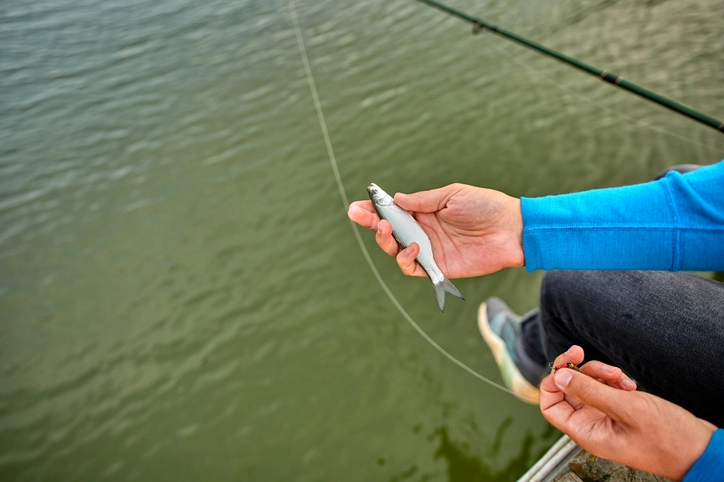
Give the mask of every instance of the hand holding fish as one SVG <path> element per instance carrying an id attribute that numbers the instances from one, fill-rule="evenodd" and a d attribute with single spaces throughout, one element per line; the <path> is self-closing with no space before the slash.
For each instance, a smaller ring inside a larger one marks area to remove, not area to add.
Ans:
<path id="1" fill-rule="evenodd" d="M 434 257 L 440 269 L 450 278 L 463 278 L 489 274 L 504 268 L 524 266 L 522 239 L 523 227 L 520 200 L 498 191 L 461 184 L 453 184 L 442 188 L 410 194 L 397 193 L 394 197 L 395 204 L 411 213 L 430 239 Z M 419 253 L 419 246 L 415 243 L 400 251 L 397 241 L 392 237 L 392 227 L 389 222 L 380 219 L 371 201 L 356 201 L 349 206 L 348 217 L 364 228 L 377 232 L 376 239 L 379 246 L 388 254 L 395 257 L 403 273 L 412 276 L 428 276 L 415 259 Z"/>
<path id="2" fill-rule="evenodd" d="M 568 435 L 580 446 L 594 455 L 616 461 L 638 469 L 658 474 L 673 480 L 681 480 L 705 450 L 716 427 L 674 404 L 651 394 L 635 391 L 635 385 L 617 368 L 593 361 L 581 366 L 580 372 L 565 368 L 558 369 L 542 381 L 540 388 L 540 406 L 543 416 L 554 426 Z M 564 366 L 568 363 L 579 364 L 585 356 L 581 347 L 574 346 L 555 360 L 554 367 Z"/>

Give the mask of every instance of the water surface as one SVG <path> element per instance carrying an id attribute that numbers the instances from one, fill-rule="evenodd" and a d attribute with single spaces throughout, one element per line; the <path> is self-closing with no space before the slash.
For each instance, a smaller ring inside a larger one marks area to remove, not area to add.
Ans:
<path id="1" fill-rule="evenodd" d="M 515 480 L 558 436 L 533 408 L 477 380 L 437 353 L 407 324 L 377 284 L 357 246 L 336 187 L 307 85 L 286 1 L 11 0 L 0 6 L 0 399 L 0 478 L 4 480 L 355 480 L 412 481 Z M 392 191 L 415 191 L 460 181 L 530 196 L 641 182 L 673 163 L 712 163 L 724 157 L 724 135 L 488 34 L 472 37 L 467 25 L 413 1 L 298 0 L 297 8 L 345 187 L 351 198 L 363 198 L 369 181 Z M 724 115 L 724 39 L 721 34 L 724 3 L 706 0 L 681 2 L 518 2 L 455 0 L 452 5 L 718 117 Z M 468 300 L 448 299 L 446 314 L 439 314 L 428 280 L 404 278 L 391 260 L 375 248 L 372 233 L 362 233 L 377 266 L 402 305 L 439 344 L 480 373 L 499 382 L 494 362 L 476 329 L 476 308 L 487 296 L 499 295 L 521 312 L 536 306 L 540 274 L 517 269 L 456 283 Z"/>

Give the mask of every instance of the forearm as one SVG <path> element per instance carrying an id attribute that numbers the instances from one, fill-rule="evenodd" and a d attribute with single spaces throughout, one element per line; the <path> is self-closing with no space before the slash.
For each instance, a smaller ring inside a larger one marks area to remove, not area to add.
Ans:
<path id="1" fill-rule="evenodd" d="M 659 181 L 644 184 L 540 198 L 525 198 L 521 199 L 524 228 L 523 239 L 527 269 L 638 269 L 661 270 L 724 270 L 724 162 L 684 175 L 674 173 Z"/>

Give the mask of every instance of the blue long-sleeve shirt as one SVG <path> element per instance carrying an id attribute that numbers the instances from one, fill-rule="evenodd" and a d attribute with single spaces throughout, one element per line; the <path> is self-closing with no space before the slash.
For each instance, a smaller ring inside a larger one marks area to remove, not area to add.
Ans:
<path id="1" fill-rule="evenodd" d="M 672 172 L 660 180 L 638 185 L 596 190 L 563 195 L 521 199 L 524 228 L 523 243 L 527 270 L 574 269 L 622 269 L 710 271 L 724 271 L 724 161 L 684 175 Z M 724 430 L 720 429 L 714 433 L 705 452 L 688 473 L 683 482 L 707 482 L 724 479 Z"/>
<path id="2" fill-rule="evenodd" d="M 719 429 L 714 432 L 707 448 L 703 454 L 689 471 L 682 482 L 712 482 L 724 480 L 724 430 Z"/>
<path id="3" fill-rule="evenodd" d="M 624 269 L 708 271 L 724 271 L 724 161 L 684 175 L 673 172 L 660 180 L 643 184 L 538 198 L 521 198 L 524 227 L 523 243 L 527 270 L 532 271 L 538 269 Z"/>

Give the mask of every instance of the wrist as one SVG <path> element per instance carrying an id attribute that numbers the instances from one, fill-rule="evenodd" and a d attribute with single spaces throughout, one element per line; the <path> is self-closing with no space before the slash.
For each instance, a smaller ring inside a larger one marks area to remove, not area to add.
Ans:
<path id="1" fill-rule="evenodd" d="M 671 456 L 675 458 L 678 454 L 679 458 L 679 470 L 669 475 L 670 480 L 680 481 L 685 479 L 689 473 L 698 463 L 707 451 L 712 441 L 712 438 L 717 429 L 716 427 L 698 418 L 697 422 L 701 424 L 698 437 L 687 445 L 687 450 Z M 705 461 L 704 465 L 708 465 L 709 461 Z M 703 472 L 707 472 L 706 467 Z"/>
<path id="2" fill-rule="evenodd" d="M 518 198 L 514 198 L 510 197 L 510 224 L 508 228 L 510 239 L 509 244 L 512 248 L 511 265 L 510 267 L 521 267 L 525 266 L 525 255 L 523 243 L 523 230 L 524 232 L 521 200 Z"/>

